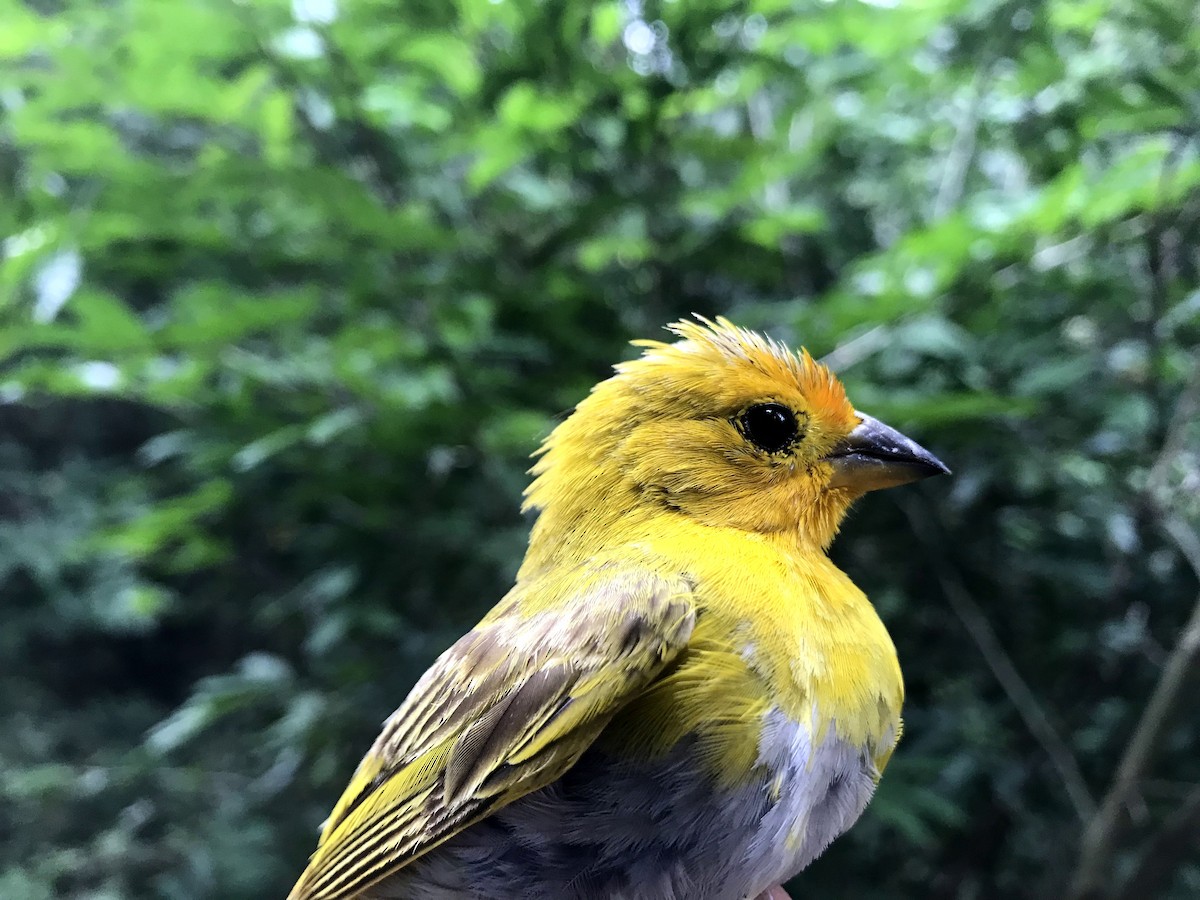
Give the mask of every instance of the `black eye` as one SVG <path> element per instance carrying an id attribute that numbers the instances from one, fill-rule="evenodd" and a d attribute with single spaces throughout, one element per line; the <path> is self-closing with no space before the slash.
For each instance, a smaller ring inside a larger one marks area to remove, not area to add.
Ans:
<path id="1" fill-rule="evenodd" d="M 742 432 L 752 443 L 762 450 L 771 453 L 782 451 L 795 442 L 799 431 L 799 427 L 795 414 L 786 406 L 776 403 L 761 403 L 747 408 L 740 416 L 738 421 Z"/>

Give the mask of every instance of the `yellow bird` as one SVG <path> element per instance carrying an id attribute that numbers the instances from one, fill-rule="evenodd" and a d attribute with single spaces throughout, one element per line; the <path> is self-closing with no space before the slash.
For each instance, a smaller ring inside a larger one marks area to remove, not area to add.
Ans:
<path id="1" fill-rule="evenodd" d="M 739 900 L 756 897 L 799 872 L 861 815 L 900 734 L 903 685 L 894 645 L 870 602 L 825 553 L 851 503 L 865 492 L 949 472 L 933 455 L 893 429 L 852 408 L 838 379 L 815 361 L 725 320 L 670 325 L 677 343 L 641 341 L 642 357 L 619 365 L 544 442 L 525 503 L 539 513 L 514 587 L 478 625 L 441 655 L 387 722 L 333 811 L 290 900 L 440 900 L 444 898 L 559 900 Z"/>

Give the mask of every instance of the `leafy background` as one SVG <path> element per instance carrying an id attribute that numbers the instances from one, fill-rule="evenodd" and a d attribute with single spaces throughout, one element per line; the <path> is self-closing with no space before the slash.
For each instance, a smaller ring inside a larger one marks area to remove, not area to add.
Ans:
<path id="1" fill-rule="evenodd" d="M 371 0 L 0 0 L 0 582 L 0 895 L 7 898 L 282 897 L 356 760 L 418 673 L 508 586 L 529 526 L 517 513 L 529 450 L 637 338 L 690 311 L 724 315 L 830 357 L 859 405 L 919 438 L 953 465 L 955 478 L 868 498 L 846 528 L 835 556 L 874 599 L 898 642 L 910 690 L 907 734 L 868 816 L 793 885 L 801 897 L 1194 897 L 1200 890 L 1200 716 L 1195 705 L 1200 501 L 1200 278 L 1200 16 L 1191 0 L 880 0 L 375 2 Z"/>

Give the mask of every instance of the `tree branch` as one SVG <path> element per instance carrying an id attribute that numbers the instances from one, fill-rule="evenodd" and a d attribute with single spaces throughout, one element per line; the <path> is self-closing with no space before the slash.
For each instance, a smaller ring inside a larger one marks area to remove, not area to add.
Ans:
<path id="1" fill-rule="evenodd" d="M 880 324 L 840 344 L 822 357 L 820 361 L 836 373 L 840 373 L 873 355 L 888 346 L 892 331 L 888 326 Z"/>
<path id="2" fill-rule="evenodd" d="M 931 221 L 938 221 L 946 217 L 961 202 L 969 170 L 975 154 L 978 133 L 980 109 L 984 95 L 985 69 L 980 67 L 976 72 L 967 90 L 967 99 L 965 107 L 959 114 L 954 137 L 942 168 L 943 174 L 932 207 Z"/>
<path id="3" fill-rule="evenodd" d="M 1188 794 L 1180 806 L 1168 817 L 1159 831 L 1150 841 L 1141 861 L 1116 894 L 1113 900 L 1141 900 L 1148 897 L 1160 896 L 1177 868 L 1180 860 L 1200 851 L 1200 787 L 1196 787 Z"/>
<path id="4" fill-rule="evenodd" d="M 1198 598 L 1188 622 L 1171 653 L 1143 714 L 1137 725 L 1098 812 L 1084 833 L 1079 861 L 1069 894 L 1071 900 L 1088 900 L 1102 896 L 1101 888 L 1110 869 L 1110 857 L 1124 822 L 1122 814 L 1133 790 L 1142 777 L 1171 720 L 1171 715 L 1189 673 L 1200 653 L 1200 598 Z M 1196 561 L 1200 565 L 1200 541 L 1190 529 L 1186 529 L 1192 541 L 1196 542 Z"/>
<path id="5" fill-rule="evenodd" d="M 1091 900 L 1100 896 L 1110 868 L 1110 858 L 1125 822 L 1124 812 L 1136 786 L 1142 779 L 1171 721 L 1171 716 L 1190 674 L 1200 655 L 1200 601 L 1198 597 L 1188 620 L 1169 656 L 1096 815 L 1083 835 L 1079 859 L 1068 896 L 1073 900 Z M 1171 493 L 1166 487 L 1168 471 L 1182 449 L 1200 402 L 1200 374 L 1199 370 L 1179 401 L 1159 455 L 1151 469 L 1145 493 L 1148 503 L 1161 517 L 1161 525 L 1200 581 L 1200 534 L 1171 508 Z"/>
<path id="6" fill-rule="evenodd" d="M 1032 690 L 1017 669 L 980 607 L 975 602 L 959 575 L 944 562 L 940 554 L 930 552 L 929 557 L 930 564 L 953 611 L 979 650 L 984 660 L 1031 733 L 1041 746 L 1058 774 L 1066 794 L 1080 820 L 1085 822 L 1094 815 L 1096 806 L 1072 752 L 1053 724 Z M 901 504 L 913 530 L 927 547 L 936 547 L 938 543 L 927 524 L 934 518 L 910 499 Z"/>

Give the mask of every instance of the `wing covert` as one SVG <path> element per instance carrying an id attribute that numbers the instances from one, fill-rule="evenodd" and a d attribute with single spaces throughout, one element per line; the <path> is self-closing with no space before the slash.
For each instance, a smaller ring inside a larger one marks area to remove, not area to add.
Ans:
<path id="1" fill-rule="evenodd" d="M 687 643 L 696 620 L 691 585 L 682 577 L 668 579 L 650 570 L 595 564 L 550 584 L 541 579 L 516 586 L 485 619 L 438 658 L 387 722 L 327 821 L 316 851 L 288 900 L 344 900 L 375 883 L 506 804 L 557 779 L 578 759 L 616 712 L 654 680 Z"/>

